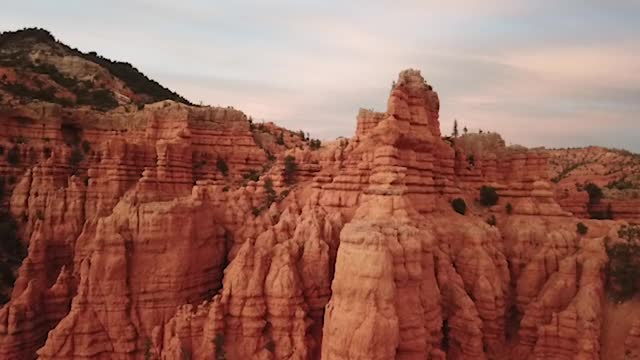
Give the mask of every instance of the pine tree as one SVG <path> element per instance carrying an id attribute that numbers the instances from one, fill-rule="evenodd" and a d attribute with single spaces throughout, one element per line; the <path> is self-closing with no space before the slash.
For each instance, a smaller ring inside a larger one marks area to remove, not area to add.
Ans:
<path id="1" fill-rule="evenodd" d="M 276 144 L 280 145 L 284 145 L 285 143 L 284 144 L 284 139 L 283 132 L 280 132 L 280 133 L 276 140 Z"/>
<path id="2" fill-rule="evenodd" d="M 465 134 L 469 133 L 468 132 L 468 130 L 466 126 L 463 128 L 464 135 Z"/>
<path id="3" fill-rule="evenodd" d="M 454 122 L 453 130 L 452 135 L 453 137 L 457 138 L 459 134 L 458 127 L 457 119 L 455 119 Z"/>

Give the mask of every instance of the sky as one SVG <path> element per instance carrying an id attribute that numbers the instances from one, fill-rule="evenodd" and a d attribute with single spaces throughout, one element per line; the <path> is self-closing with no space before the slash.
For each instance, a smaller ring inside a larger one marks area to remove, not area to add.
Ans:
<path id="1" fill-rule="evenodd" d="M 417 68 L 439 94 L 441 105 L 440 119 L 443 133 L 450 133 L 454 119 L 471 130 L 499 131 L 508 143 L 528 146 L 565 147 L 597 145 L 640 151 L 640 3 L 636 0 L 393 0 L 343 1 L 279 0 L 229 1 L 181 0 L 112 0 L 108 1 L 66 0 L 0 0 L 0 31 L 42 26 L 63 42 L 84 51 L 95 51 L 108 58 L 129 62 L 155 80 L 197 103 L 236 107 L 259 121 L 273 121 L 292 130 L 302 129 L 318 139 L 353 136 L 359 107 L 384 111 L 391 84 L 402 69 Z"/>

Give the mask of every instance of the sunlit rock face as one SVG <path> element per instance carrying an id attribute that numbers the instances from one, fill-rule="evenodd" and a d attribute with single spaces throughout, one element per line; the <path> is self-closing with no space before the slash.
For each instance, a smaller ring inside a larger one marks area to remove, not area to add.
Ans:
<path id="1" fill-rule="evenodd" d="M 549 156 L 548 174 L 555 184 L 555 197 L 558 203 L 565 209 L 572 212 L 576 217 L 587 218 L 623 220 L 636 223 L 640 222 L 640 156 L 625 150 L 604 148 L 595 146 L 591 147 L 544 150 Z M 589 183 L 594 185 L 602 191 L 602 196 L 594 196 L 589 194 L 588 189 Z"/>
<path id="2" fill-rule="evenodd" d="M 0 142 L 7 149 L 17 147 L 17 164 L 0 157 L 0 175 L 16 177 L 3 204 L 18 222 L 18 234 L 28 247 L 8 302 L 0 311 L 0 359 L 597 359 L 616 343 L 632 356 L 638 352 L 640 312 L 630 312 L 627 326 L 618 325 L 603 314 L 608 305 L 603 275 L 607 262 L 604 237 L 614 238 L 621 221 L 578 220 L 585 210 L 575 194 L 558 200 L 558 190 L 547 169 L 549 155 L 544 150 L 507 147 L 498 134 L 469 134 L 456 138 L 441 137 L 438 95 L 417 70 L 404 70 L 395 82 L 385 112 L 359 111 L 354 137 L 312 146 L 304 137 L 271 124 L 253 124 L 242 112 L 228 108 L 197 107 L 168 101 L 105 112 L 44 106 L 5 107 L 0 124 Z M 479 202 L 480 187 L 491 186 L 500 198 L 486 207 Z M 458 197 L 466 202 L 466 214 L 454 212 L 450 202 Z M 590 228 L 584 236 L 575 231 L 579 221 Z M 28 140 L 19 144 L 11 141 L 19 135 Z M 609 330 L 623 335 L 610 341 Z"/>

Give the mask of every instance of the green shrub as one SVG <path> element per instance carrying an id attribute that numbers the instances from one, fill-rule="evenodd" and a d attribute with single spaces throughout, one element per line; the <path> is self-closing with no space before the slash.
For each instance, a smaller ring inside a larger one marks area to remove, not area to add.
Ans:
<path id="1" fill-rule="evenodd" d="M 218 158 L 216 164 L 217 169 L 226 177 L 228 174 L 228 166 L 224 159 L 220 158 Z"/>
<path id="2" fill-rule="evenodd" d="M 216 360 L 226 360 L 226 355 L 224 349 L 224 342 L 225 342 L 223 334 L 217 333 L 219 334 L 216 334 L 213 341 L 216 355 Z"/>
<path id="3" fill-rule="evenodd" d="M 3 85 L 3 89 L 8 92 L 16 96 L 21 98 L 32 99 L 53 103 L 57 103 L 61 105 L 66 106 L 70 103 L 68 99 L 56 97 L 56 91 L 54 87 L 48 87 L 33 89 L 22 84 L 18 83 L 8 83 Z"/>
<path id="4" fill-rule="evenodd" d="M 90 142 L 89 142 L 85 140 L 85 141 L 82 142 L 82 148 L 85 154 L 89 153 L 91 149 L 91 145 Z"/>
<path id="5" fill-rule="evenodd" d="M 565 168 L 555 177 L 550 180 L 555 183 L 559 183 L 562 179 L 566 178 L 571 172 L 581 166 L 588 164 L 588 162 L 585 161 L 571 164 Z"/>
<path id="6" fill-rule="evenodd" d="M 267 153 L 266 151 L 268 161 L 270 161 L 271 162 L 276 160 L 277 159 L 276 156 L 271 153 L 267 151 Z"/>
<path id="7" fill-rule="evenodd" d="M 487 217 L 486 223 L 492 226 L 496 226 L 497 224 L 497 220 L 495 216 L 496 215 L 491 215 L 488 219 Z"/>
<path id="8" fill-rule="evenodd" d="M 285 144 L 283 135 L 283 131 L 282 133 L 281 131 L 276 140 L 276 144 L 280 145 L 284 145 Z"/>
<path id="9" fill-rule="evenodd" d="M 149 78 L 129 63 L 116 61 L 111 60 L 98 55 L 94 52 L 90 52 L 85 54 L 78 51 L 78 56 L 82 57 L 106 68 L 112 74 L 121 80 L 132 90 L 136 93 L 149 95 L 153 102 L 169 99 L 186 104 L 193 105 L 192 103 L 176 93 L 164 87 L 157 82 Z"/>
<path id="10" fill-rule="evenodd" d="M 270 340 L 266 343 L 265 348 L 266 350 L 272 353 L 275 353 L 275 342 L 272 340 Z"/>
<path id="11" fill-rule="evenodd" d="M 467 161 L 470 166 L 473 167 L 475 166 L 475 156 L 473 155 L 468 155 L 467 157 Z"/>
<path id="12" fill-rule="evenodd" d="M 282 191 L 279 196 L 279 201 L 281 201 L 285 199 L 288 195 L 290 193 L 289 189 L 286 189 Z"/>
<path id="13" fill-rule="evenodd" d="M 640 292 L 640 226 L 636 225 L 625 225 L 620 228 L 617 235 L 626 242 L 610 245 L 607 240 L 607 252 L 609 259 L 606 272 L 607 276 L 607 290 L 610 297 L 619 302 L 622 302 L 630 299 Z"/>
<path id="14" fill-rule="evenodd" d="M 19 150 L 17 146 L 13 146 L 7 153 L 7 160 L 10 165 L 15 166 L 19 164 L 20 160 L 20 155 Z"/>
<path id="15" fill-rule="evenodd" d="M 50 79 L 54 81 L 60 85 L 68 89 L 72 89 L 78 84 L 78 80 L 75 78 L 68 77 L 61 73 L 54 65 L 48 64 L 40 64 L 33 66 L 34 73 L 35 72 L 42 74 L 48 75 Z"/>
<path id="16" fill-rule="evenodd" d="M 591 204 L 595 204 L 599 203 L 603 196 L 603 193 L 600 187 L 592 183 L 589 183 L 585 186 L 584 190 L 588 193 L 589 197 L 589 203 Z"/>
<path id="17" fill-rule="evenodd" d="M 273 183 L 272 179 L 268 178 L 267 178 L 264 183 L 264 187 L 266 194 L 266 207 L 268 208 L 272 203 L 276 201 L 277 195 L 274 189 L 273 188 Z"/>
<path id="18" fill-rule="evenodd" d="M 310 149 L 312 150 L 316 150 L 320 148 L 321 146 L 321 140 L 317 139 L 311 139 L 309 142 Z"/>
<path id="19" fill-rule="evenodd" d="M 581 235 L 586 235 L 588 231 L 588 228 L 584 223 L 580 222 L 576 224 L 576 231 Z"/>
<path id="20" fill-rule="evenodd" d="M 72 171 L 72 173 L 76 174 L 80 163 L 84 160 L 84 155 L 82 151 L 77 147 L 73 147 L 72 151 L 70 155 L 69 161 Z"/>
<path id="21" fill-rule="evenodd" d="M 284 179 L 285 183 L 289 184 L 289 185 L 294 183 L 298 168 L 298 167 L 294 156 L 288 155 L 284 160 Z"/>
<path id="22" fill-rule="evenodd" d="M 511 203 L 507 203 L 505 209 L 506 207 L 506 211 L 508 215 L 512 214 L 513 210 L 513 207 Z"/>
<path id="23" fill-rule="evenodd" d="M 101 111 L 107 111 L 115 108 L 119 105 L 112 91 L 107 89 L 100 89 L 91 91 L 84 89 L 80 89 L 76 91 L 77 103 L 81 105 L 90 105 L 95 109 Z"/>
<path id="24" fill-rule="evenodd" d="M 617 180 L 609 182 L 606 186 L 607 188 L 612 189 L 625 190 L 634 188 L 634 184 L 630 181 L 623 178 Z"/>
<path id="25" fill-rule="evenodd" d="M 84 155 L 80 149 L 78 148 L 73 148 L 73 149 L 70 156 L 70 160 L 71 165 L 76 166 L 84 159 Z"/>
<path id="26" fill-rule="evenodd" d="M 151 341 L 148 336 L 145 340 L 144 351 L 144 359 L 146 360 L 150 360 L 151 358 Z"/>
<path id="27" fill-rule="evenodd" d="M 496 205 L 499 199 L 499 197 L 496 191 L 496 189 L 490 186 L 482 186 L 480 190 L 480 202 L 483 206 L 487 207 Z"/>
<path id="28" fill-rule="evenodd" d="M 466 215 L 466 202 L 461 198 L 455 198 L 451 203 L 453 210 L 462 215 Z"/>
<path id="29" fill-rule="evenodd" d="M 243 178 L 252 181 L 258 181 L 260 177 L 260 173 L 256 170 L 252 169 L 243 175 Z"/>

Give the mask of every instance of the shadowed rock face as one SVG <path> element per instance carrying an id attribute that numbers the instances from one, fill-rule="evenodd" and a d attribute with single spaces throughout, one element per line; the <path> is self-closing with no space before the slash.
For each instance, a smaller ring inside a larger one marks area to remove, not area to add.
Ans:
<path id="1" fill-rule="evenodd" d="M 507 147 L 501 139 L 478 142 L 469 136 L 445 141 L 440 135 L 438 95 L 417 70 L 402 71 L 391 92 L 386 112 L 359 111 L 355 137 L 328 142 L 315 151 L 301 136 L 269 124 L 256 126 L 242 112 L 228 108 L 194 107 L 169 101 L 146 105 L 143 109 L 122 107 L 106 112 L 34 102 L 25 105 L 5 104 L 0 115 L 0 146 L 15 150 L 17 162 L 0 155 L 0 175 L 16 177 L 3 204 L 18 221 L 20 238 L 30 246 L 11 291 L 11 300 L 0 309 L 0 358 L 5 359 L 394 359 L 597 359 L 607 336 L 601 329 L 619 329 L 619 346 L 637 354 L 640 312 L 629 313 L 629 326 L 619 327 L 602 315 L 608 300 L 604 297 L 605 237 L 615 238 L 620 221 L 581 220 L 590 228 L 585 236 L 576 233 L 577 219 L 554 200 L 555 185 L 549 181 L 546 151 Z M 496 206 L 484 207 L 475 202 L 482 185 L 494 187 L 500 197 Z M 450 201 L 464 198 L 468 212 L 463 216 L 453 211 Z M 495 226 L 486 222 L 493 215 Z"/>

